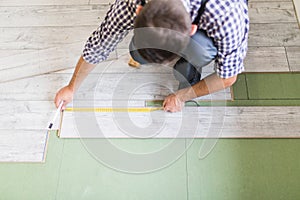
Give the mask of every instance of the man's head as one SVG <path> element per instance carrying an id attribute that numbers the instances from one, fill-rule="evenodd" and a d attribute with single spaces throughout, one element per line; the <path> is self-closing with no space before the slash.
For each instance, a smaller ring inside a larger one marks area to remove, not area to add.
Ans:
<path id="1" fill-rule="evenodd" d="M 182 51 L 187 45 L 189 41 L 189 37 L 191 33 L 191 21 L 189 13 L 188 13 L 180 0 L 153 0 L 148 3 L 145 6 L 138 14 L 134 26 L 134 36 L 133 40 L 134 44 L 138 51 L 147 61 L 157 63 L 164 63 L 169 62 L 173 60 L 178 57 L 178 53 Z"/>

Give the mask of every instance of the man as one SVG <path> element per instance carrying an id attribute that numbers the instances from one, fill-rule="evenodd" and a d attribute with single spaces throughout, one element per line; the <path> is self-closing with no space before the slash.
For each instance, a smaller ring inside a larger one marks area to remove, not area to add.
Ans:
<path id="1" fill-rule="evenodd" d="M 63 99 L 64 103 L 63 109 L 72 99 L 74 94 L 84 79 L 93 68 L 100 62 L 106 59 L 110 53 L 115 49 L 117 44 L 125 37 L 130 30 L 134 28 L 134 36 L 130 45 L 131 54 L 134 59 L 141 63 L 153 62 L 160 63 L 170 62 L 179 59 L 174 67 L 182 76 L 177 74 L 176 77 L 180 82 L 179 89 L 177 92 L 166 97 L 163 104 L 165 111 L 174 112 L 180 111 L 183 107 L 186 101 L 218 91 L 230 86 L 236 81 L 237 75 L 244 70 L 243 61 L 246 55 L 249 24 L 247 0 L 151 0 L 146 3 L 142 0 L 117 0 L 112 5 L 105 18 L 98 29 L 92 33 L 85 46 L 83 53 L 78 62 L 72 78 L 69 84 L 58 91 L 55 98 L 55 103 L 57 107 Z M 215 60 L 215 73 L 200 81 L 201 72 L 201 68 L 213 60 Z M 185 39 L 191 36 L 190 40 Z M 140 32 L 139 29 L 146 30 Z"/>

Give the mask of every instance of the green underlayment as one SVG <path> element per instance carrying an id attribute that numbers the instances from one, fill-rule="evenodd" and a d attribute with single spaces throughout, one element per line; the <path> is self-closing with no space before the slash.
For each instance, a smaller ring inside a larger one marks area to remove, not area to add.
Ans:
<path id="1" fill-rule="evenodd" d="M 14 163 L 0 164 L 0 200 L 48 200 L 86 199 L 91 200 L 97 199 L 114 200 L 131 200 L 135 199 L 150 200 L 194 200 L 202 199 L 225 200 L 247 200 L 276 199 L 293 200 L 300 198 L 300 159 L 299 155 L 300 149 L 300 139 L 220 139 L 211 153 L 205 159 L 199 160 L 198 153 L 204 139 L 196 139 L 186 153 L 170 166 L 152 173 L 142 174 L 131 174 L 119 172 L 103 165 L 93 158 L 85 149 L 79 139 L 58 139 L 52 131 L 50 138 L 46 162 L 42 164 L 18 164 Z M 172 140 L 168 139 L 139 140 L 135 139 L 114 139 L 109 141 L 120 147 L 134 153 L 147 152 L 162 147 Z M 180 139 L 183 143 L 189 140 Z"/>
<path id="2" fill-rule="evenodd" d="M 251 200 L 270 199 L 275 200 L 280 199 L 289 200 L 300 199 L 300 139 L 219 139 L 217 144 L 211 153 L 203 160 L 198 159 L 199 150 L 204 139 L 195 139 L 185 155 L 166 168 L 150 173 L 137 175 L 119 172 L 103 165 L 93 158 L 86 150 L 79 139 L 59 139 L 54 132 L 51 131 L 45 163 L 0 163 L 0 200 L 37 200 L 41 199 L 46 200 L 86 199 L 125 200 L 139 199 L 144 200 L 196 200 L 200 199 L 209 200 Z M 299 83 L 299 73 L 286 73 L 278 74 L 272 73 L 262 74 L 248 73 L 240 75 L 238 80 L 234 87 L 235 105 L 268 105 L 272 104 L 277 105 L 299 105 L 300 94 Z M 137 153 L 154 151 L 167 145 L 173 139 L 110 139 L 111 143 L 128 151 Z M 176 139 L 186 144 L 190 139 Z M 100 141 L 105 139 L 95 139 Z"/>
<path id="3" fill-rule="evenodd" d="M 232 86 L 233 96 L 233 101 L 198 101 L 198 104 L 202 106 L 265 106 L 300 106 L 300 72 L 289 72 L 275 73 L 269 72 L 271 73 L 244 73 L 239 75 L 236 83 Z M 145 106 L 162 106 L 162 101 L 148 101 Z M 195 103 L 186 103 L 186 106 L 195 106 Z"/>

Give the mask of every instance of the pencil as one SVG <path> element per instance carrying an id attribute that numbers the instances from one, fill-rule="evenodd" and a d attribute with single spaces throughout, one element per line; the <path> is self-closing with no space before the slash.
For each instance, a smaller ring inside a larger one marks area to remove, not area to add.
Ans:
<path id="1" fill-rule="evenodd" d="M 56 119 L 58 116 L 61 110 L 63 105 L 63 101 L 61 101 L 58 107 L 52 120 L 53 121 L 50 121 L 48 128 L 50 131 L 52 129 L 54 122 L 55 124 Z"/>

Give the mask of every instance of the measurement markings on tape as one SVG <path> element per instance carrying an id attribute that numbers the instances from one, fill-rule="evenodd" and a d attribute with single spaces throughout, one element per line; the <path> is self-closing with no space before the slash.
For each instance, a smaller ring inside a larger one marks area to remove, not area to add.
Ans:
<path id="1" fill-rule="evenodd" d="M 100 107 L 98 108 L 66 108 L 65 111 L 70 112 L 150 112 L 160 110 L 164 109 L 161 107 L 154 107 L 136 108 L 113 108 L 109 107 L 105 108 L 104 107 Z"/>

